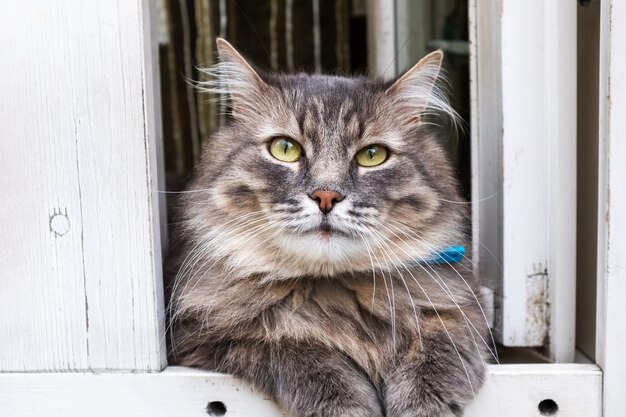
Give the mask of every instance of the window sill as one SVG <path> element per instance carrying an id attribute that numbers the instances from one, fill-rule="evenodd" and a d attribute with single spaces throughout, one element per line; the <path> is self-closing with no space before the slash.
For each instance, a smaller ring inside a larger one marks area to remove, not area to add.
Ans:
<path id="1" fill-rule="evenodd" d="M 210 402 L 222 402 L 226 408 L 225 417 L 279 417 L 283 415 L 269 399 L 255 392 L 247 385 L 227 375 L 180 367 L 169 367 L 159 373 L 16 373 L 0 374 L 0 409 L 3 415 L 18 416 L 44 415 L 48 417 L 121 416 L 147 417 L 204 416 L 208 415 L 207 406 Z M 558 417 L 601 417 L 602 373 L 598 366 L 586 364 L 514 364 L 510 365 L 489 365 L 487 381 L 465 413 L 465 417 L 518 417 L 541 416 L 537 406 L 544 400 L 553 400 L 558 406 Z"/>

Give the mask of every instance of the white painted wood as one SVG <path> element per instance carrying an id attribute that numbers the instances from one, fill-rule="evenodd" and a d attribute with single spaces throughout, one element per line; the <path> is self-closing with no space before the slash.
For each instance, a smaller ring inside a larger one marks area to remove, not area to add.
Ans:
<path id="1" fill-rule="evenodd" d="M 549 333 L 549 353 L 552 360 L 559 362 L 570 362 L 574 360 L 575 353 L 576 275 L 576 235 L 577 142 L 577 3 L 567 0 L 544 2 L 546 21 L 545 77 L 546 129 L 545 138 L 549 145 L 549 182 L 549 262 L 548 269 Z"/>
<path id="2" fill-rule="evenodd" d="M 598 212 L 598 297 L 596 358 L 604 371 L 604 417 L 618 417 L 626 415 L 626 399 L 624 388 L 626 384 L 626 362 L 623 357 L 626 347 L 626 326 L 624 322 L 626 315 L 626 170 L 626 142 L 624 138 L 626 129 L 626 52 L 623 41 L 626 37 L 626 2 L 619 0 L 601 1 L 600 66 L 600 106 Z"/>
<path id="3" fill-rule="evenodd" d="M 51 417 L 101 417 L 120 416 L 180 417 L 206 416 L 208 402 L 221 401 L 226 407 L 225 417 L 278 417 L 283 415 L 269 399 L 254 391 L 247 385 L 227 375 L 175 367 L 168 367 L 162 374 L 0 374 L 0 409 L 4 415 L 15 417 L 29 417 L 35 415 L 45 415 Z M 601 417 L 601 373 L 596 365 L 502 365 L 489 367 L 488 380 L 466 412 L 464 417 L 520 417 L 541 416 L 537 408 L 541 400 L 552 399 L 559 407 L 558 417 Z"/>
<path id="4" fill-rule="evenodd" d="M 370 75 L 391 78 L 396 75 L 397 71 L 396 52 L 396 27 L 395 4 L 394 0 L 367 0 L 368 64 Z"/>
<path id="5" fill-rule="evenodd" d="M 547 316 L 545 291 L 549 256 L 549 234 L 548 144 L 546 119 L 547 111 L 544 101 L 546 85 L 544 48 L 545 44 L 543 0 L 533 0 L 525 2 L 503 0 L 501 21 L 502 63 L 502 116 L 503 120 L 502 147 L 502 238 L 503 298 L 502 341 L 506 346 L 541 346 L 547 334 Z"/>
<path id="6" fill-rule="evenodd" d="M 550 356 L 557 361 L 572 361 L 574 354 L 575 271 L 576 99 L 576 36 L 576 3 L 566 0 L 552 2 L 504 0 L 497 2 L 474 0 L 471 4 L 473 120 L 473 189 L 474 251 L 479 261 L 478 272 L 497 292 L 497 328 L 501 343 L 507 346 L 542 346 L 550 335 Z"/>
<path id="7" fill-rule="evenodd" d="M 53 2 L 26 0 L 13 3 L 0 14 L 0 47 L 3 63 L 0 67 L 0 136 L 2 140 L 0 189 L 5 197 L 0 210 L 0 335 L 0 371 L 30 371 L 106 369 L 160 370 L 165 362 L 160 238 L 157 173 L 157 153 L 160 125 L 156 47 L 157 36 L 151 33 L 149 10 L 154 6 L 149 0 L 102 2 L 94 0 L 61 0 Z"/>
<path id="8" fill-rule="evenodd" d="M 551 398 L 558 406 L 558 411 L 555 415 L 562 417 L 602 417 L 602 411 L 601 399 L 602 393 L 602 373 L 596 365 L 564 364 L 521 365 L 502 365 L 489 367 L 489 378 L 479 393 L 475 402 L 471 404 L 465 413 L 465 417 L 526 417 L 546 415 L 539 412 L 538 406 L 541 401 Z"/>

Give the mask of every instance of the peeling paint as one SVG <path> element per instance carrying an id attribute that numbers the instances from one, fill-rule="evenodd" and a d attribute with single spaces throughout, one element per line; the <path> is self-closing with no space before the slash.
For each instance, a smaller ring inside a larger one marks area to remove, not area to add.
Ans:
<path id="1" fill-rule="evenodd" d="M 525 341 L 527 346 L 542 346 L 545 342 L 548 331 L 548 290 L 547 286 L 548 282 L 548 273 L 544 263 L 534 263 L 530 273 L 527 273 L 526 282 L 526 308 L 525 331 Z"/>

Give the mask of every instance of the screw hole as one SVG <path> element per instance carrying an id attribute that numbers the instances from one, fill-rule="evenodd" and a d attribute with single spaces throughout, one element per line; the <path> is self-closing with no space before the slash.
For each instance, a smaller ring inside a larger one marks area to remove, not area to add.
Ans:
<path id="1" fill-rule="evenodd" d="M 550 399 L 545 399 L 540 402 L 538 406 L 538 409 L 541 415 L 546 416 L 553 416 L 557 414 L 558 410 L 558 405 L 554 400 Z"/>
<path id="2" fill-rule="evenodd" d="M 225 405 L 223 402 L 219 401 L 211 401 L 213 402 L 209 402 L 206 408 L 207 413 L 211 416 L 217 416 L 217 417 L 225 415 L 227 410 Z"/>

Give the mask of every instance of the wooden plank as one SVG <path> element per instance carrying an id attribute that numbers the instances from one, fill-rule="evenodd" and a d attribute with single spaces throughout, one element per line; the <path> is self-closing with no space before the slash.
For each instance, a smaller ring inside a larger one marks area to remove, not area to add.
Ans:
<path id="1" fill-rule="evenodd" d="M 170 417 L 174 416 L 197 417 L 207 416 L 207 405 L 212 402 L 222 402 L 226 409 L 225 417 L 278 417 L 283 415 L 270 400 L 231 376 L 176 367 L 169 367 L 161 374 L 0 374 L 0 408 L 6 416 L 23 417 L 42 414 L 51 417 L 90 417 L 131 416 Z M 538 408 L 540 402 L 549 399 L 557 404 L 559 417 L 601 417 L 601 372 L 596 365 L 503 365 L 489 367 L 488 381 L 465 413 L 465 417 L 519 417 L 540 416 Z M 217 412 L 209 415 L 222 415 Z"/>
<path id="2" fill-rule="evenodd" d="M 507 346 L 538 346 L 543 345 L 547 332 L 546 288 L 549 257 L 549 224 L 548 155 L 549 143 L 546 133 L 547 111 L 544 101 L 546 85 L 544 48 L 545 44 L 544 8 L 542 0 L 533 0 L 523 3 L 513 0 L 504 0 L 502 6 L 501 22 L 502 50 L 502 114 L 503 122 L 502 145 L 502 236 L 503 299 L 502 342 Z"/>
<path id="3" fill-rule="evenodd" d="M 565 362 L 573 360 L 574 346 L 575 274 L 576 177 L 575 128 L 576 115 L 575 94 L 576 40 L 571 35 L 576 29 L 576 3 L 563 0 L 547 3 L 537 0 L 528 2 L 471 0 L 470 7 L 472 105 L 473 221 L 474 253 L 478 260 L 477 272 L 496 293 L 496 324 L 500 342 L 507 346 L 543 346 L 549 338 L 551 358 Z"/>
<path id="4" fill-rule="evenodd" d="M 1 255 L 0 260 L 0 334 L 0 371 L 50 371 L 100 369 L 160 370 L 164 365 L 163 322 L 159 209 L 157 170 L 157 146 L 160 126 L 157 81 L 153 69 L 157 61 L 155 37 L 150 34 L 150 1 L 63 0 L 50 2 L 25 0 L 6 8 L 0 15 L 0 46 L 5 64 L 0 67 L 0 135 L 3 141 L 0 164 L 4 169 L 0 184 L 6 199 L 0 210 Z"/>
<path id="5" fill-rule="evenodd" d="M 479 393 L 476 400 L 465 413 L 465 417 L 488 417 L 492 416 L 523 417 L 549 415 L 557 415 L 561 417 L 602 417 L 602 375 L 600 369 L 595 365 L 565 364 L 551 364 L 533 365 L 520 364 L 510 365 L 489 366 L 489 379 Z M 545 400 L 551 400 L 558 406 L 558 411 L 550 414 L 546 408 L 542 414 L 540 404 Z"/>
<path id="6" fill-rule="evenodd" d="M 626 416 L 626 398 L 624 391 L 626 376 L 626 362 L 624 356 L 626 341 L 626 332 L 624 322 L 626 315 L 626 225 L 626 188 L 623 183 L 626 176 L 626 142 L 623 137 L 626 130 L 626 52 L 622 41 L 626 38 L 626 5 L 624 1 L 609 0 L 601 2 L 600 65 L 600 114 L 598 236 L 598 295 L 596 359 L 604 371 L 604 416 L 609 417 Z"/>
<path id="7" fill-rule="evenodd" d="M 544 138 L 548 143 L 548 186 L 549 244 L 548 289 L 549 356 L 552 360 L 558 362 L 572 362 L 575 355 L 576 273 L 577 153 L 577 35 L 577 3 L 567 0 L 544 2 L 546 16 L 545 77 L 545 90 L 543 98 L 546 106 L 546 128 Z"/>

